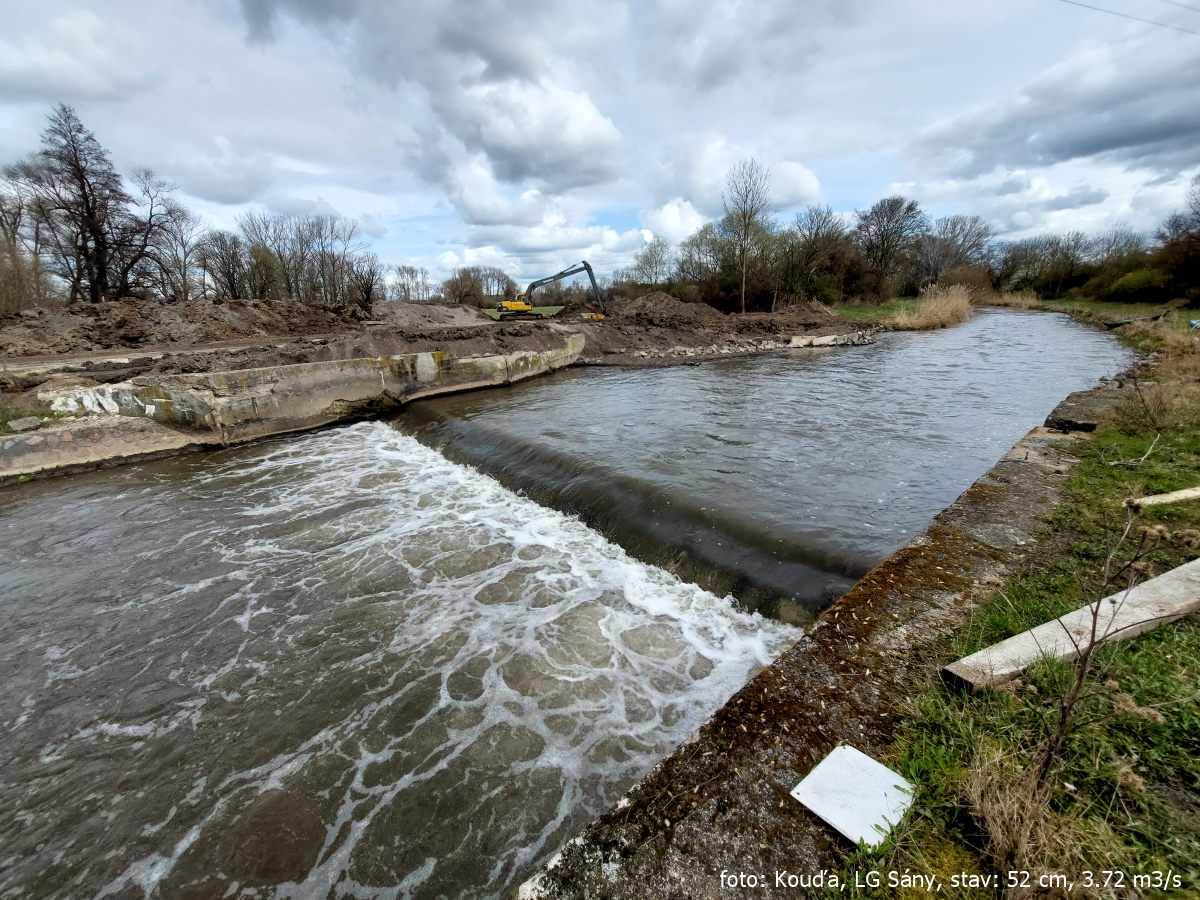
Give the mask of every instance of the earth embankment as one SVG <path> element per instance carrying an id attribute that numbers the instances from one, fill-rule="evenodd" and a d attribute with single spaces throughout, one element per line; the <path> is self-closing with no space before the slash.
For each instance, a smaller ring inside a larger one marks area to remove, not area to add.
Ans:
<path id="1" fill-rule="evenodd" d="M 8 401 L 56 373 L 68 373 L 106 384 L 138 375 L 187 374 L 442 350 L 460 357 L 550 348 L 561 342 L 564 332 L 585 335 L 584 364 L 655 365 L 772 349 L 799 335 L 816 336 L 852 332 L 856 328 L 819 304 L 804 304 L 769 313 L 729 316 L 703 304 L 686 303 L 659 291 L 631 300 L 613 302 L 605 320 L 585 320 L 576 310 L 550 321 L 494 322 L 476 308 L 458 305 L 379 303 L 370 319 L 361 311 L 277 301 L 198 301 L 181 305 L 130 299 L 110 303 L 34 309 L 0 318 L 0 355 L 5 361 L 0 380 Z"/>

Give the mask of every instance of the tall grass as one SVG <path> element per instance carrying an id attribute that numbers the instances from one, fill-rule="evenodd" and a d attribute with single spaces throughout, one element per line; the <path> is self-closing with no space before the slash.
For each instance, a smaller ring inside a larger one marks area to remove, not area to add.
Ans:
<path id="1" fill-rule="evenodd" d="M 1182 320 L 1174 321 L 1160 320 L 1148 322 L 1135 322 L 1121 327 L 1118 333 L 1130 343 L 1142 350 L 1158 353 L 1156 376 L 1159 380 L 1186 379 L 1200 379 L 1200 330 L 1185 327 Z"/>
<path id="2" fill-rule="evenodd" d="M 912 312 L 901 312 L 886 323 L 893 328 L 899 330 L 930 330 L 951 326 L 968 320 L 973 316 L 972 290 L 964 285 L 953 285 L 949 286 L 933 285 L 922 292 L 916 310 Z"/>
<path id="3" fill-rule="evenodd" d="M 976 300 L 977 305 L 1024 309 L 1034 309 L 1040 307 L 1041 301 L 1038 293 L 1025 291 L 1007 291 L 999 293 L 990 293 L 985 298 Z"/>

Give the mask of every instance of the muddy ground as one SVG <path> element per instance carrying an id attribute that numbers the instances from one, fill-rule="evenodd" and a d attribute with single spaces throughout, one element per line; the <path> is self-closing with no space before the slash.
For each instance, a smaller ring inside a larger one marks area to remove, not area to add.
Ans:
<path id="1" fill-rule="evenodd" d="M 706 305 L 685 303 L 660 292 L 612 303 L 604 320 L 588 320 L 577 310 L 548 321 L 494 321 L 472 306 L 380 303 L 369 320 L 363 312 L 277 301 L 199 301 L 183 305 L 134 300 L 52 309 L 35 309 L 0 318 L 0 386 L 7 394 L 5 404 L 23 406 L 21 395 L 56 375 L 67 374 L 93 382 L 112 383 L 138 375 L 232 370 L 294 363 L 443 350 L 459 356 L 489 355 L 523 349 L 540 350 L 561 344 L 564 331 L 585 334 L 584 364 L 645 366 L 669 364 L 761 350 L 795 336 L 854 332 L 857 328 L 819 304 L 790 307 L 773 314 L 726 315 Z"/>

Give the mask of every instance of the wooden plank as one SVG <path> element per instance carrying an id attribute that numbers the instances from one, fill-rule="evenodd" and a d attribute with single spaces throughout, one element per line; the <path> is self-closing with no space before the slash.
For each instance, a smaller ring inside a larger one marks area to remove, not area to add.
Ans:
<path id="1" fill-rule="evenodd" d="M 1200 610 L 1200 558 L 1138 585 L 1132 589 L 1106 598 L 977 652 L 945 667 L 944 673 L 976 690 L 1001 684 L 1016 677 L 1035 661 L 1045 655 L 1074 660 L 1091 642 L 1094 618 L 1096 643 L 1100 644 L 1128 638 L 1193 612 Z"/>
<path id="2" fill-rule="evenodd" d="M 1147 506 L 1176 503 L 1189 500 L 1200 499 L 1200 487 L 1194 487 L 1163 494 L 1125 500 L 1125 505 L 1139 508 Z"/>

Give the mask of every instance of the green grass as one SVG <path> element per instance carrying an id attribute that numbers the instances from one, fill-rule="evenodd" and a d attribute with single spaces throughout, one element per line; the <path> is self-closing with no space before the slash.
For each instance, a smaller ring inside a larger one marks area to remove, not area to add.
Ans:
<path id="1" fill-rule="evenodd" d="M 52 411 L 47 407 L 19 408 L 12 406 L 0 404 L 0 434 L 8 434 L 13 433 L 9 425 L 10 421 L 36 415 L 40 419 L 49 418 L 54 421 L 71 415 L 71 414 Z"/>
<path id="2" fill-rule="evenodd" d="M 12 433 L 8 425 L 10 421 L 34 415 L 41 417 L 50 414 L 49 411 L 37 410 L 31 411 L 19 409 L 10 406 L 0 405 L 0 434 L 7 434 Z"/>
<path id="3" fill-rule="evenodd" d="M 1056 311 L 1065 312 L 1091 322 L 1118 321 L 1156 315 L 1165 310 L 1169 310 L 1163 321 L 1175 329 L 1185 332 L 1189 331 L 1189 319 L 1200 319 L 1200 309 L 1186 309 L 1167 304 L 1126 304 L 1086 299 L 1064 300 L 1054 300 L 1042 299 L 1041 308 Z"/>
<path id="4" fill-rule="evenodd" d="M 1131 875 L 1171 868 L 1183 877 L 1182 897 L 1200 888 L 1200 678 L 1200 620 L 1193 616 L 1126 641 L 1108 645 L 1097 651 L 1084 697 L 1074 716 L 1075 726 L 1049 775 L 1046 807 L 1032 814 L 1047 826 L 1032 862 L 1076 880 L 1083 870 L 1119 869 Z M 919 787 L 913 816 L 883 864 L 936 873 L 948 881 L 947 859 L 955 861 L 950 869 L 965 868 L 964 859 L 984 873 L 1007 869 L 997 857 L 996 823 L 981 808 L 1005 808 L 980 797 L 981 773 L 993 772 L 993 784 L 1016 784 L 1044 736 L 1075 671 L 1072 663 L 1045 661 L 1028 670 L 1016 691 L 968 695 L 935 679 L 916 687 L 906 720 L 898 732 L 890 761 Z M 1065 486 L 1064 500 L 1033 552 L 1031 563 L 995 592 L 945 648 L 946 661 L 973 652 L 1118 589 L 1099 585 L 1103 563 L 1127 523 L 1122 500 L 1200 484 L 1200 420 L 1184 406 L 1146 461 L 1137 467 L 1109 466 L 1109 462 L 1140 457 L 1154 439 L 1151 430 L 1127 418 L 1100 428 Z M 1118 562 L 1131 557 L 1143 526 L 1163 525 L 1173 533 L 1200 529 L 1200 501 L 1145 509 L 1135 525 L 1134 538 L 1118 552 Z M 1157 542 L 1146 558 L 1159 573 L 1196 557 L 1200 550 L 1180 539 Z"/>
<path id="5" fill-rule="evenodd" d="M 842 317 L 851 321 L 869 324 L 880 324 L 884 321 L 892 318 L 901 313 L 915 314 L 918 306 L 918 298 L 896 298 L 878 305 L 842 305 L 835 307 L 835 312 Z"/>

